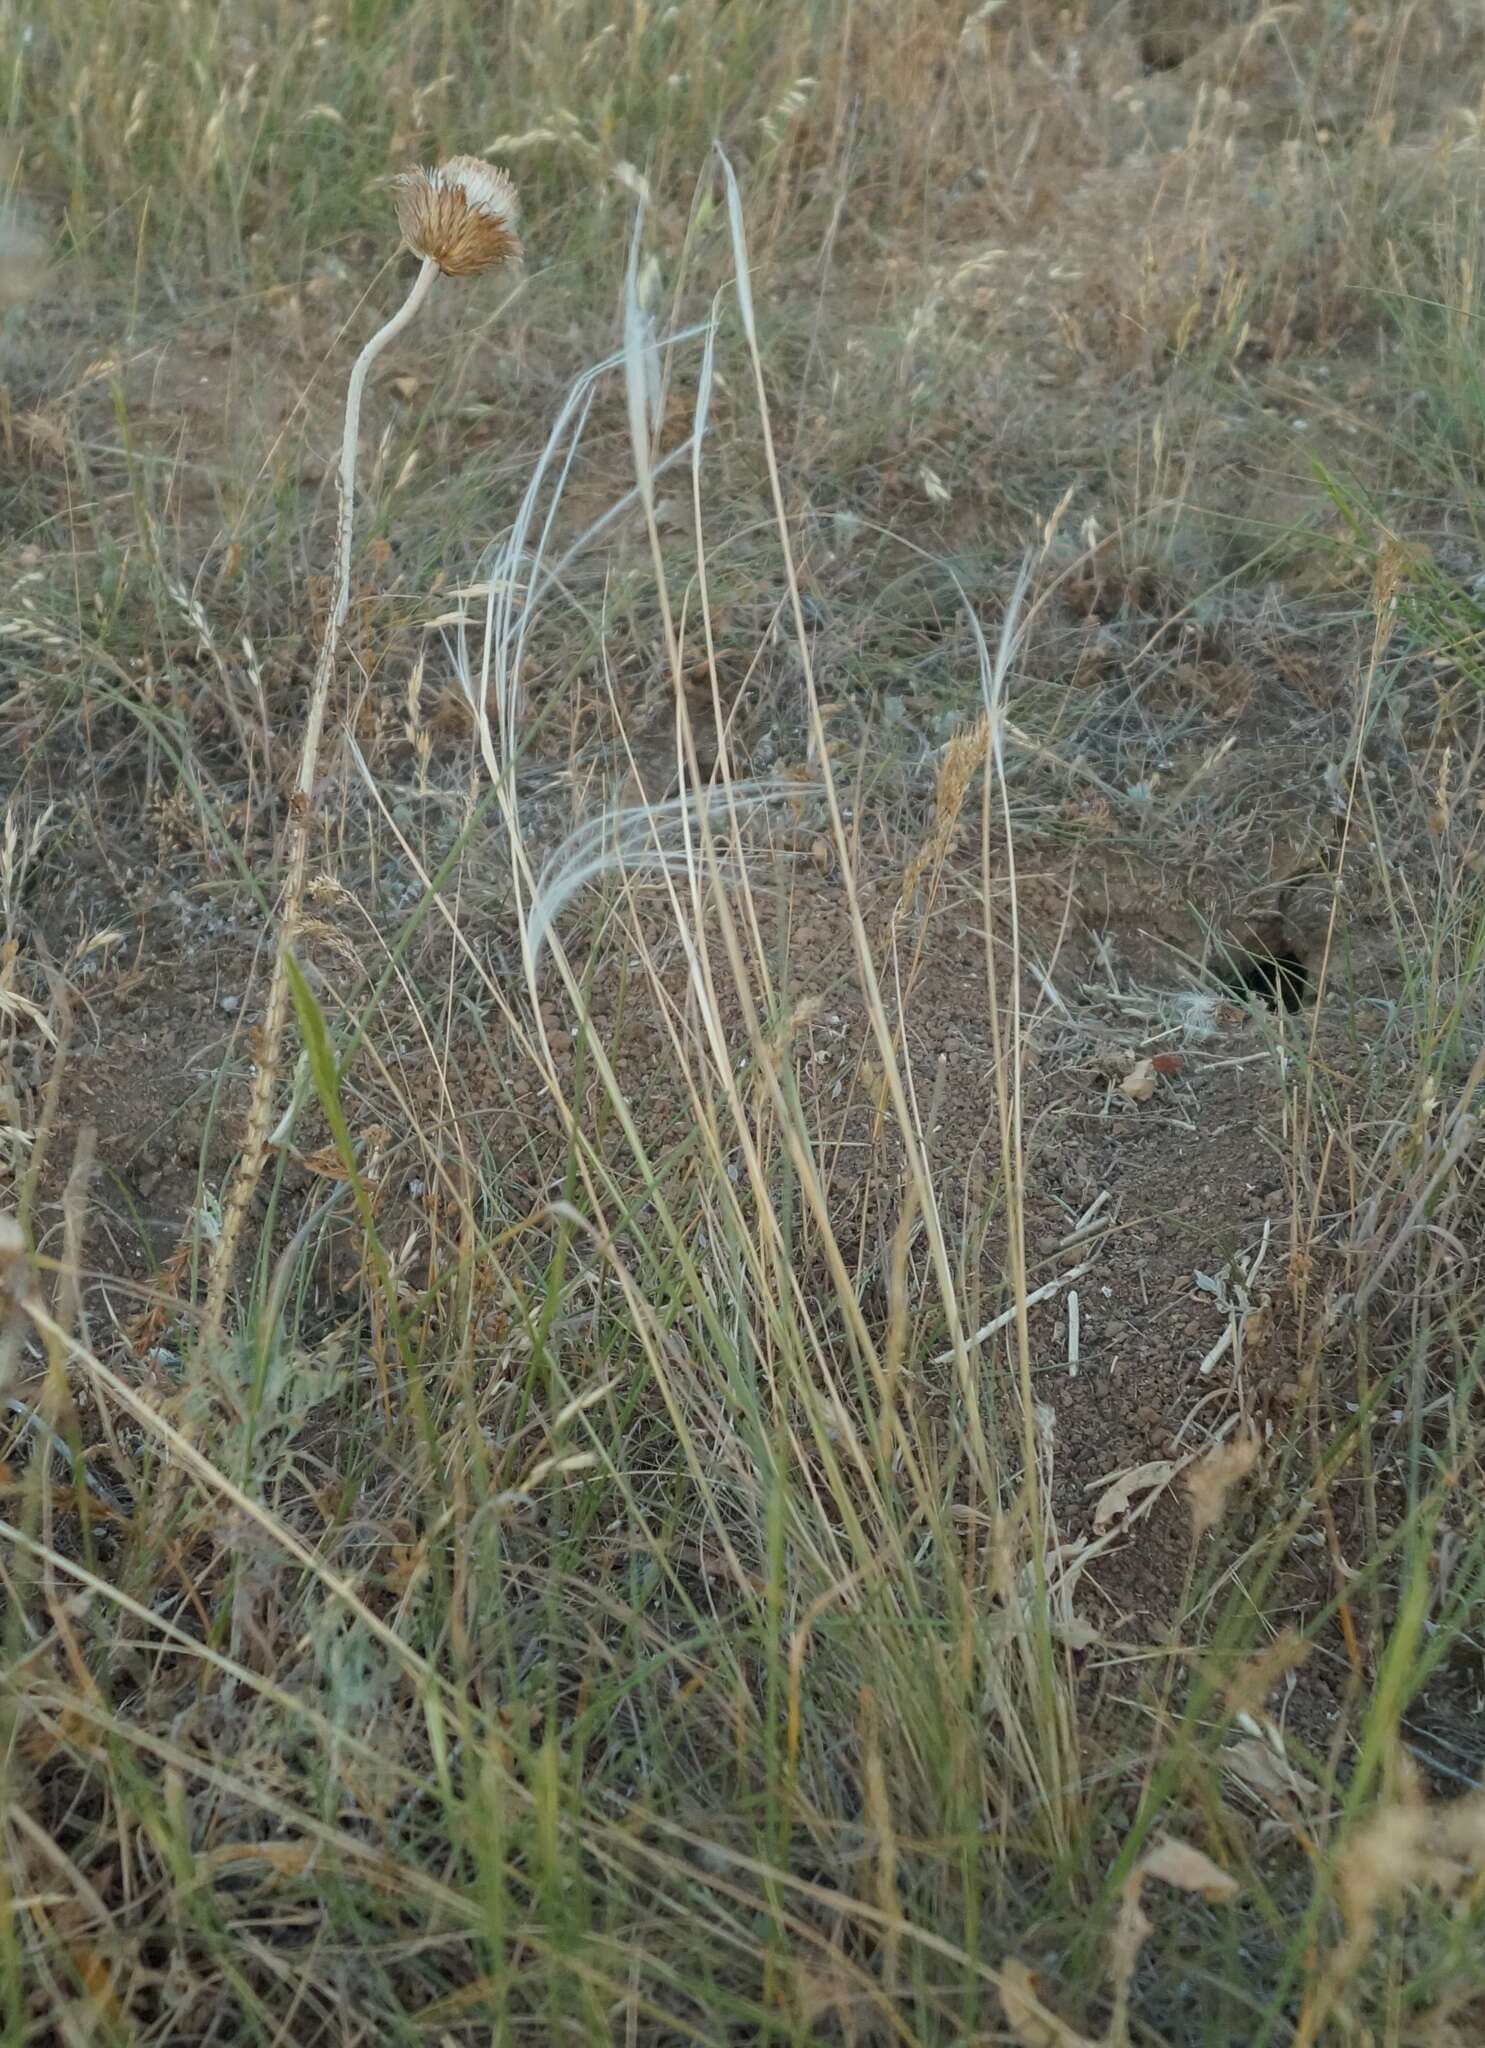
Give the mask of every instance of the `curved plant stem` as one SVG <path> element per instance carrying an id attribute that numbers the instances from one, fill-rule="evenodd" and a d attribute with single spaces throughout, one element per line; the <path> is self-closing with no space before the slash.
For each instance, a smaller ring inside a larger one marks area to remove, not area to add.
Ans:
<path id="1" fill-rule="evenodd" d="M 286 961 L 302 913 L 313 819 L 312 801 L 325 714 L 341 630 L 349 610 L 356 468 L 361 404 L 368 372 L 379 353 L 408 325 L 426 300 L 439 268 L 426 258 L 403 305 L 368 341 L 355 362 L 349 379 L 339 471 L 335 592 L 313 678 L 296 781 L 286 831 L 287 870 L 272 980 L 264 1016 L 257 1033 L 256 1066 L 242 1153 L 226 1199 L 210 1265 L 203 1331 L 208 1344 L 219 1337 L 245 1214 L 260 1181 L 270 1148 L 273 1106 L 290 998 Z"/>

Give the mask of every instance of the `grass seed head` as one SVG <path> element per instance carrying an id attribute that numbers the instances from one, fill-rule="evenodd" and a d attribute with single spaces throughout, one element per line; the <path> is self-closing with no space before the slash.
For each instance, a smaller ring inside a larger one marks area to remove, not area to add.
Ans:
<path id="1" fill-rule="evenodd" d="M 434 261 L 446 276 L 471 276 L 492 267 L 520 259 L 522 246 L 515 230 L 519 209 L 517 189 L 506 171 L 469 155 L 457 155 L 435 170 L 416 168 L 398 178 L 398 220 L 406 241 L 420 257 Z"/>
<path id="2" fill-rule="evenodd" d="M 1251 1470 L 1257 1461 L 1261 1446 L 1257 1434 L 1249 1433 L 1216 1446 L 1190 1466 L 1183 1477 L 1191 1513 L 1193 1536 L 1196 1541 L 1222 1519 L 1229 1495 Z"/>

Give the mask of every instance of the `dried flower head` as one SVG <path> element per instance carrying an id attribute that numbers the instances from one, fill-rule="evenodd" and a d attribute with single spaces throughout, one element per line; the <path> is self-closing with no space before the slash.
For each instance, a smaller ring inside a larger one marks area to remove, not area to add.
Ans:
<path id="1" fill-rule="evenodd" d="M 414 169 L 398 178 L 397 216 L 405 239 L 418 256 L 432 261 L 448 276 L 469 276 L 494 266 L 519 259 L 522 247 L 515 229 L 519 208 L 517 191 L 507 171 L 471 156 L 458 154 L 436 169 Z"/>

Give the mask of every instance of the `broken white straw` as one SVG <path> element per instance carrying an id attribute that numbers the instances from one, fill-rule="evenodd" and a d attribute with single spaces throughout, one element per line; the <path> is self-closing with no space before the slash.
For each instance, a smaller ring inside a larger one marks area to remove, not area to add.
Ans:
<path id="1" fill-rule="evenodd" d="M 1028 1294 L 1024 1302 L 1028 1308 L 1050 1298 L 1060 1289 L 1071 1284 L 1091 1269 L 1091 1261 L 1080 1265 Z M 978 1344 L 1007 1326 L 1015 1319 L 1018 1307 L 1014 1304 L 965 1340 L 968 1345 Z M 933 1359 L 933 1364 L 944 1364 L 952 1361 L 957 1353 L 951 1348 Z"/>

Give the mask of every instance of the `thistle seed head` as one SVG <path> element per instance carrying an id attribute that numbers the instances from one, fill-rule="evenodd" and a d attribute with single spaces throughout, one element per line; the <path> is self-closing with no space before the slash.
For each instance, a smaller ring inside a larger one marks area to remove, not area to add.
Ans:
<path id="1" fill-rule="evenodd" d="M 402 233 L 415 254 L 432 261 L 448 276 L 469 276 L 521 257 L 521 243 L 515 230 L 519 209 L 517 189 L 506 171 L 469 155 L 457 155 L 435 169 L 413 169 L 398 178 L 397 214 Z"/>

